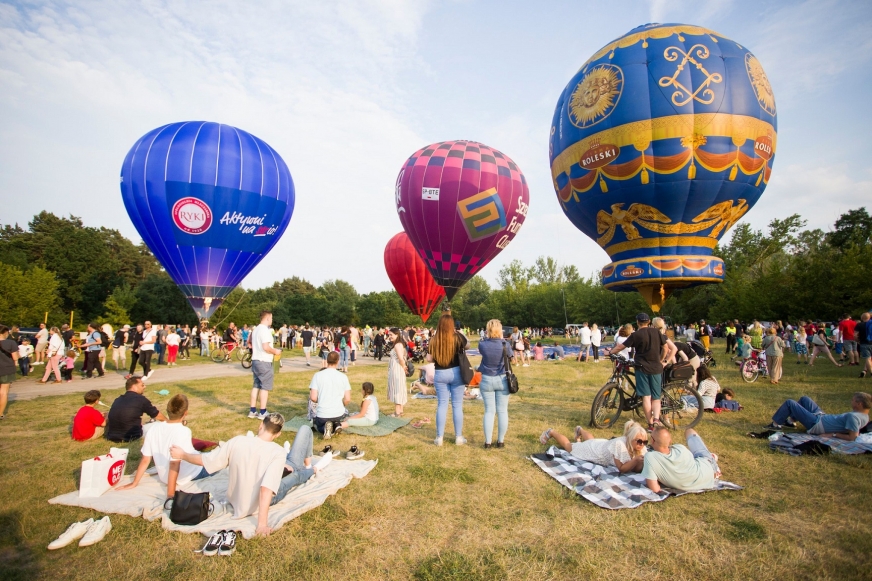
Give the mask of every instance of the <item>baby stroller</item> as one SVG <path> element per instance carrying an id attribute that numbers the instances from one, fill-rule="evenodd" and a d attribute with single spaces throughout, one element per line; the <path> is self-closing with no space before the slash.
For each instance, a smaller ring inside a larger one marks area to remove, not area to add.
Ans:
<path id="1" fill-rule="evenodd" d="M 706 349 L 702 342 L 696 340 L 692 340 L 688 342 L 688 344 L 700 358 L 701 364 L 705 365 L 710 368 L 716 367 L 716 361 L 713 356 L 711 350 Z"/>

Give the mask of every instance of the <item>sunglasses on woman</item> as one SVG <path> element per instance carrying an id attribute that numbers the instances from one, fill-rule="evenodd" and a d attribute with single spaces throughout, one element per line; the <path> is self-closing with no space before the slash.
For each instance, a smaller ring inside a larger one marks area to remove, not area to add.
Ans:
<path id="1" fill-rule="evenodd" d="M 646 445 L 648 444 L 648 440 L 646 439 L 644 440 L 640 439 L 636 439 L 635 442 L 638 445 Z"/>

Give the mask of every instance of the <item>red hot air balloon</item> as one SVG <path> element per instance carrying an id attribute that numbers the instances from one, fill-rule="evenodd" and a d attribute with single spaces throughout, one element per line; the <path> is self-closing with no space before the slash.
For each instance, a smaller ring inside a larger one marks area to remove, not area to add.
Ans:
<path id="1" fill-rule="evenodd" d="M 420 316 L 424 323 L 446 296 L 445 290 L 437 284 L 405 232 L 400 232 L 389 241 L 385 249 L 384 258 L 386 272 L 399 295 L 412 312 Z"/>

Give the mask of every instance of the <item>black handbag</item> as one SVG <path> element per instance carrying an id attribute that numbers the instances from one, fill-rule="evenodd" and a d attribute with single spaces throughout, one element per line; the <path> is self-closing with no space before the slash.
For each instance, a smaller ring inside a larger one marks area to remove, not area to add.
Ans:
<path id="1" fill-rule="evenodd" d="M 457 344 L 457 349 L 459 349 L 458 358 L 461 378 L 464 384 L 468 386 L 473 380 L 475 372 L 467 356 L 463 341 L 458 339 Z"/>
<path id="2" fill-rule="evenodd" d="M 689 361 L 684 361 L 673 364 L 667 365 L 664 370 L 667 382 L 691 379 L 694 375 L 695 371 Z"/>
<path id="3" fill-rule="evenodd" d="M 407 358 L 406 363 L 406 368 L 405 373 L 406 377 L 411 377 L 413 376 L 415 371 L 415 367 L 413 363 L 409 360 Z"/>
<path id="4" fill-rule="evenodd" d="M 205 520 L 212 514 L 213 508 L 210 502 L 210 495 L 208 492 L 196 493 L 188 493 L 177 489 L 173 498 L 165 501 L 164 506 L 165 510 L 168 502 L 172 501 L 169 518 L 174 524 L 187 526 L 191 526 L 199 524 Z"/>
<path id="5" fill-rule="evenodd" d="M 503 348 L 503 355 L 506 372 L 506 376 L 509 394 L 513 394 L 517 393 L 519 389 L 519 385 L 517 377 L 512 371 L 511 362 L 507 352 L 505 342 Z"/>

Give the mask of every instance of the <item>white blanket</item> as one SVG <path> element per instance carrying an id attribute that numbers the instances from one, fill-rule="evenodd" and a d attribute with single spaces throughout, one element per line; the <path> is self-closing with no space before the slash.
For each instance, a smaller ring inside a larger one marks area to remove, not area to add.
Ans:
<path id="1" fill-rule="evenodd" d="M 221 530 L 237 530 L 246 539 L 254 538 L 257 525 L 257 516 L 253 515 L 240 519 L 232 519 L 232 511 L 214 515 L 196 526 L 182 526 L 174 524 L 169 518 L 169 511 L 163 510 L 163 504 L 166 499 L 166 487 L 153 475 L 145 475 L 135 489 L 122 491 L 111 490 L 96 498 L 80 498 L 76 491 L 50 499 L 48 503 L 89 508 L 105 513 L 139 516 L 151 521 L 161 518 L 163 529 L 209 535 Z M 269 509 L 268 524 L 273 530 L 304 513 L 323 504 L 328 497 L 349 484 L 353 478 L 364 478 L 377 464 L 377 460 L 363 460 L 349 461 L 336 459 L 323 471 L 292 491 L 280 502 Z M 214 503 L 227 500 L 228 473 L 225 469 L 213 475 L 185 486 L 186 492 L 209 492 Z M 125 476 L 119 484 L 125 484 L 132 481 L 133 476 Z"/>

